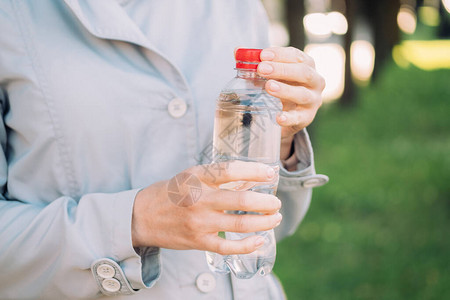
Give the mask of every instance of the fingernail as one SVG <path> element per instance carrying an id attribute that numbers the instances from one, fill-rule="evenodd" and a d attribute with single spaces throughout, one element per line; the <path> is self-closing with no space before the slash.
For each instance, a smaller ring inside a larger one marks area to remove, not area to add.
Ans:
<path id="1" fill-rule="evenodd" d="M 266 63 L 262 62 L 264 63 L 260 63 L 258 67 L 259 72 L 263 74 L 269 74 L 273 72 L 273 68 L 270 64 Z"/>
<path id="2" fill-rule="evenodd" d="M 260 236 L 256 238 L 254 243 L 256 248 L 259 248 L 263 246 L 264 244 L 264 238 Z"/>
<path id="3" fill-rule="evenodd" d="M 280 209 L 282 205 L 282 202 L 278 199 L 277 198 L 278 204 L 278 208 Z M 278 213 L 279 213 L 279 212 L 278 211 Z"/>
<path id="4" fill-rule="evenodd" d="M 281 223 L 282 219 L 282 215 L 278 212 L 276 215 L 277 219 L 278 219 L 278 221 L 275 226 L 275 227 L 279 225 Z"/>
<path id="5" fill-rule="evenodd" d="M 263 50 L 260 55 L 261 60 L 272 60 L 275 56 L 274 52 L 273 52 L 269 50 Z"/>
<path id="6" fill-rule="evenodd" d="M 284 122 L 287 121 L 287 117 L 286 114 L 282 113 L 281 113 L 279 117 L 280 122 Z"/>
<path id="7" fill-rule="evenodd" d="M 269 81 L 269 89 L 272 91 L 276 92 L 280 90 L 280 85 L 273 81 Z"/>
<path id="8" fill-rule="evenodd" d="M 267 167 L 267 177 L 269 178 L 273 178 L 275 174 L 275 170 L 273 168 L 269 167 Z"/>

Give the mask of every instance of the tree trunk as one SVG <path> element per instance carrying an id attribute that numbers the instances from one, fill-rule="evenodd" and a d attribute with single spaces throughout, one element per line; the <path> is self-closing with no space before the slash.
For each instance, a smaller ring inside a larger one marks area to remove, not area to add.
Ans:
<path id="1" fill-rule="evenodd" d="M 374 68 L 373 77 L 376 80 L 378 73 L 385 62 L 387 60 L 391 58 L 391 54 L 393 47 L 400 41 L 400 34 L 397 22 L 397 16 L 400 6 L 400 0 L 381 0 L 377 1 L 365 1 L 368 9 L 366 11 L 373 27 L 374 31 L 375 64 Z"/>
<path id="2" fill-rule="evenodd" d="M 356 6 L 356 0 L 345 0 L 346 8 L 346 16 L 348 25 L 348 29 L 346 34 L 344 38 L 345 62 L 345 80 L 344 91 L 342 96 L 339 101 L 341 105 L 346 107 L 355 105 L 356 99 L 356 87 L 352 77 L 351 66 L 351 59 L 350 50 L 353 39 L 353 30 L 355 22 Z"/>
<path id="3" fill-rule="evenodd" d="M 289 33 L 290 45 L 299 49 L 303 50 L 305 46 L 305 33 L 303 23 L 303 19 L 305 12 L 304 0 L 286 0 L 284 5 L 288 31 Z"/>

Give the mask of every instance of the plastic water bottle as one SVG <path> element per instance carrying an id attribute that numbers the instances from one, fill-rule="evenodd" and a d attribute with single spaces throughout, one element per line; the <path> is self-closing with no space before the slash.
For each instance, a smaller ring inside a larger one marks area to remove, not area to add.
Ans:
<path id="1" fill-rule="evenodd" d="M 264 89 L 266 80 L 258 75 L 256 71 L 260 58 L 261 49 L 238 49 L 235 54 L 237 75 L 223 89 L 217 101 L 214 129 L 213 150 L 213 163 L 237 160 L 259 162 L 272 166 L 277 173 L 272 183 L 245 182 L 241 181 L 227 183 L 220 186 L 221 189 L 240 191 L 247 190 L 274 195 L 277 191 L 279 166 L 281 129 L 276 120 L 276 116 L 281 110 L 282 106 L 280 100 L 268 94 Z M 227 273 L 232 272 L 237 278 L 251 278 L 256 274 L 265 275 L 271 272 L 275 261 L 276 251 L 276 243 L 273 230 L 250 233 L 238 233 L 232 232 L 218 233 L 224 238 L 231 240 L 239 240 L 254 235 L 263 236 L 265 241 L 264 245 L 252 253 L 241 255 L 228 255 L 224 256 L 210 252 L 206 253 L 208 263 L 211 270 L 220 273 Z M 254 212 L 232 211 L 226 213 L 241 214 L 257 214 Z"/>

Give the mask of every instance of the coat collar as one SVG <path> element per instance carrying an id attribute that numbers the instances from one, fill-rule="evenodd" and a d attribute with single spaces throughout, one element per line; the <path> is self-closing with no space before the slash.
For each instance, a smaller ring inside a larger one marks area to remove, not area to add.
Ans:
<path id="1" fill-rule="evenodd" d="M 155 49 L 151 43 L 122 7 L 119 1 L 105 0 L 64 0 L 64 1 L 72 11 L 76 17 L 87 30 L 93 35 L 99 38 L 123 41 L 132 43 L 151 49 Z"/>
<path id="2" fill-rule="evenodd" d="M 64 1 L 87 31 L 98 38 L 122 41 L 132 43 L 145 48 L 155 55 L 151 55 L 153 65 L 157 68 L 166 79 L 184 91 L 187 85 L 187 81 L 178 67 L 173 64 L 168 57 L 159 51 L 144 34 L 136 23 L 131 19 L 122 6 L 125 1 L 113 0 L 64 0 Z"/>

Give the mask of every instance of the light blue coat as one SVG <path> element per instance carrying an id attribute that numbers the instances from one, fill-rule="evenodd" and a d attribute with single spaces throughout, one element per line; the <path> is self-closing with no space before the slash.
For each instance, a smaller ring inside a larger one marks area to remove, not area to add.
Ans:
<path id="1" fill-rule="evenodd" d="M 121 284 L 139 291 L 130 295 L 117 295 L 118 299 L 281 299 L 283 294 L 277 281 L 271 276 L 242 280 L 215 274 L 199 283 L 199 276 L 209 272 L 203 252 L 151 248 L 133 249 L 130 230 L 134 197 L 139 189 L 161 180 L 166 180 L 190 166 L 210 162 L 210 153 L 206 150 L 211 145 L 215 102 L 221 88 L 234 76 L 233 49 L 238 46 L 267 47 L 267 21 L 261 3 L 250 0 L 169 0 L 164 1 L 112 0 L 0 0 L 0 95 L 2 118 L 0 129 L 0 183 L 2 190 L 0 202 L 0 299 L 66 299 L 102 297 L 97 274 L 91 271 L 91 265 L 99 259 L 110 258 L 123 272 Z M 324 182 L 324 177 L 315 175 L 312 151 L 306 131 L 296 135 L 295 154 L 300 160 L 297 172 L 288 172 L 282 168 L 278 194 L 283 203 L 283 221 L 276 231 L 278 239 L 293 233 L 307 211 L 311 196 L 311 187 Z M 202 283 L 214 288 L 207 293 Z"/>

